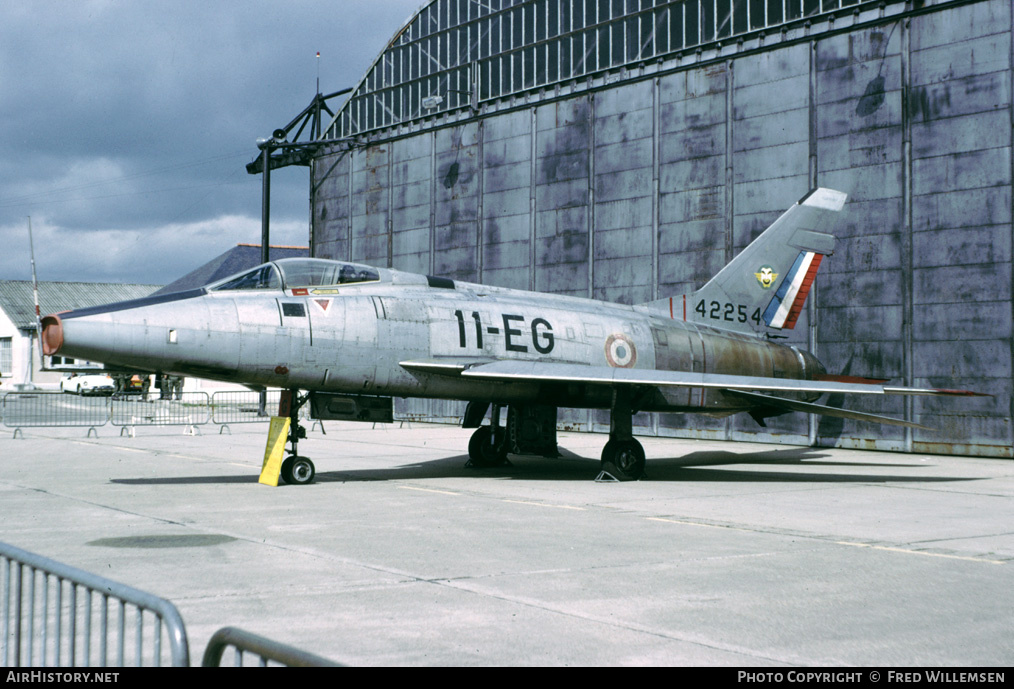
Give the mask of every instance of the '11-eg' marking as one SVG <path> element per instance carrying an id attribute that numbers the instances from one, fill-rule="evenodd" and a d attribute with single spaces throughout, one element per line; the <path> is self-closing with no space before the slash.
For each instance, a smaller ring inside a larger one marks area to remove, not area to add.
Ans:
<path id="1" fill-rule="evenodd" d="M 502 314 L 502 329 L 506 350 L 513 352 L 529 352 L 528 345 L 523 343 L 523 337 L 524 333 L 520 326 L 525 326 L 525 317 L 521 315 L 509 314 Z M 531 325 L 531 343 L 537 353 L 546 354 L 551 352 L 556 344 L 552 326 L 546 319 L 540 317 L 532 320 Z M 461 309 L 454 312 L 457 320 L 459 336 L 459 346 L 465 349 L 468 345 L 468 341 L 465 317 Z M 475 348 L 483 349 L 483 326 L 479 313 L 473 311 L 470 316 L 474 322 Z M 487 326 L 484 331 L 488 334 L 496 335 L 501 333 L 501 328 L 493 326 Z"/>

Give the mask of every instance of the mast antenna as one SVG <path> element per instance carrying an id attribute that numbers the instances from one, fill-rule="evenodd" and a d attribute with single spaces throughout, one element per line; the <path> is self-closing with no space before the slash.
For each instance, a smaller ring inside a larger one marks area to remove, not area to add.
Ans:
<path id="1" fill-rule="evenodd" d="M 36 340 L 38 344 L 40 355 L 40 369 L 44 369 L 44 362 L 42 358 L 41 325 L 41 317 L 38 292 L 38 286 L 35 261 L 34 256 L 34 244 L 32 236 L 31 217 L 28 215 L 28 229 L 30 248 L 31 266 L 36 326 Z M 29 381 L 32 381 L 34 364 L 32 363 L 33 356 L 29 356 Z"/>

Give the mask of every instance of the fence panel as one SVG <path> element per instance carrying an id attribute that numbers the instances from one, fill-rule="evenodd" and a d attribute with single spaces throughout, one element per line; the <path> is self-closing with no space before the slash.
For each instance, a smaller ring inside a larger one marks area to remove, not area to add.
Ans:
<path id="1" fill-rule="evenodd" d="M 88 397 L 55 392 L 34 391 L 30 392 L 15 392 L 4 394 L 2 416 L 4 425 L 11 428 L 46 426 L 88 426 L 92 427 L 105 425 L 110 419 L 110 399 L 104 396 Z"/>
<path id="2" fill-rule="evenodd" d="M 2 581 L 2 645 L 0 659 L 4 667 L 161 666 L 167 661 L 173 666 L 189 666 L 189 650 L 184 624 L 175 606 L 165 600 L 131 587 L 40 556 L 0 542 L 0 577 Z"/>
<path id="3" fill-rule="evenodd" d="M 266 391 L 266 401 L 262 409 L 260 402 L 260 393 L 252 391 L 216 391 L 211 397 L 211 415 L 213 423 L 220 424 L 225 424 L 259 422 L 266 422 L 278 413 L 281 391 L 277 390 Z"/>
<path id="4" fill-rule="evenodd" d="M 238 423 L 266 422 L 278 413 L 281 391 L 276 389 L 265 392 L 266 403 L 261 404 L 260 393 L 252 391 L 219 391 L 210 396 L 205 392 L 185 392 L 177 399 L 143 396 L 139 394 L 87 397 L 47 391 L 9 392 L 0 395 L 0 419 L 4 425 L 12 428 L 46 426 L 65 426 L 96 427 L 110 423 L 118 427 L 179 425 L 196 426 L 211 423 L 223 425 Z M 300 418 L 309 419 L 309 404 L 300 409 Z"/>
<path id="5" fill-rule="evenodd" d="M 111 401 L 111 423 L 116 426 L 133 426 L 200 425 L 207 424 L 211 418 L 209 396 L 204 392 L 184 392 L 179 399 L 150 399 L 146 401 L 137 395 L 114 397 Z"/>

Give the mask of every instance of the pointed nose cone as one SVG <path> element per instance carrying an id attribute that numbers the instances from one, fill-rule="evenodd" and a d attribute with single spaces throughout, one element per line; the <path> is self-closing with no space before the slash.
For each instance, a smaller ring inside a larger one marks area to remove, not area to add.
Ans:
<path id="1" fill-rule="evenodd" d="M 51 314 L 42 319 L 41 345 L 43 354 L 50 356 L 57 354 L 68 357 L 111 363 L 116 356 L 124 353 L 125 345 L 130 345 L 135 338 L 131 321 L 118 323 L 106 313 L 79 315 L 78 310 L 56 314 Z"/>
<path id="2" fill-rule="evenodd" d="M 128 365 L 160 353 L 159 338 L 166 340 L 165 328 L 159 328 L 164 323 L 185 321 L 179 305 L 194 303 L 194 299 L 206 293 L 203 289 L 76 309 L 46 316 L 42 321 L 42 348 L 45 355 L 61 354 L 65 356 L 112 364 Z M 154 366 L 164 362 L 153 362 Z"/>
<path id="3" fill-rule="evenodd" d="M 236 377 L 240 353 L 238 313 L 233 299 L 208 297 L 204 288 L 52 314 L 43 319 L 42 347 L 46 356 L 54 354 L 116 366 L 232 380 Z"/>

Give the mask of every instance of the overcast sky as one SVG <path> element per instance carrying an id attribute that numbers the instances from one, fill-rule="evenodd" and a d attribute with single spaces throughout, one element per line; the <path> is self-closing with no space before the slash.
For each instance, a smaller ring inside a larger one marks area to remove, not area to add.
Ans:
<path id="1" fill-rule="evenodd" d="M 258 154 L 255 140 L 290 122 L 313 98 L 319 63 L 321 93 L 354 86 L 394 34 L 425 1 L 419 0 L 162 1 L 18 0 L 4 5 L 0 34 L 0 280 L 30 278 L 28 219 L 30 215 L 39 280 L 168 283 L 240 242 L 260 242 L 261 176 L 247 173 L 244 166 Z M 272 172 L 272 244 L 308 244 L 308 168 L 291 167 Z"/>

